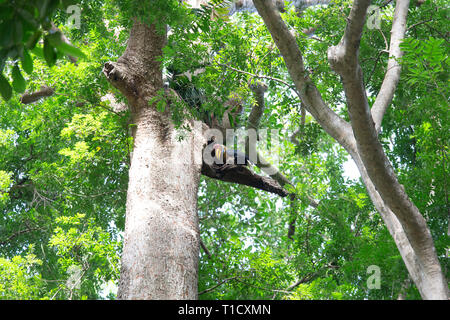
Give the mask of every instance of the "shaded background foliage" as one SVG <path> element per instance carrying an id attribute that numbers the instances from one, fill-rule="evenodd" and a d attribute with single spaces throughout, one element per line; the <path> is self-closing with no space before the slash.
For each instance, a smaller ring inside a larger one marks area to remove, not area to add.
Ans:
<path id="1" fill-rule="evenodd" d="M 198 207 L 203 248 L 200 253 L 199 282 L 200 299 L 396 299 L 401 293 L 412 299 L 420 297 L 414 285 L 407 285 L 408 274 L 394 243 L 359 179 L 348 175 L 346 153 L 307 115 L 303 118 L 299 102 L 288 85 L 292 85 L 281 57 L 259 17 L 253 13 L 241 12 L 229 17 L 223 13 L 225 2 L 219 1 L 195 11 L 179 6 L 177 1 L 154 1 L 153 5 L 166 5 L 166 16 L 153 16 L 149 7 L 142 10 L 150 19 L 165 18 L 170 25 L 168 43 L 162 58 L 167 84 L 185 92 L 190 111 L 187 115 L 175 107 L 172 118 L 180 122 L 187 117 L 203 119 L 212 114 L 220 118 L 225 111 L 223 101 L 238 96 L 245 109 L 234 126 L 244 126 L 254 101 L 248 86 L 259 76 L 267 76 L 266 106 L 260 128 L 280 129 L 279 168 L 292 182 L 300 201 L 295 203 L 254 189 L 203 178 L 200 185 Z M 83 299 L 114 298 L 119 272 L 129 161 L 132 143 L 130 132 L 132 125 L 127 112 L 115 109 L 114 104 L 101 98 L 114 93 L 119 103 L 124 100 L 115 89 L 108 85 L 101 72 L 104 63 L 118 58 L 125 48 L 130 18 L 135 11 L 135 1 L 71 1 L 82 8 L 80 29 L 67 27 L 66 1 L 52 1 L 55 7 L 30 27 L 23 24 L 24 36 L 11 40 L 1 33 L 1 68 L 3 80 L 12 84 L 11 99 L 0 101 L 0 299 Z M 448 169 L 449 114 L 448 109 L 448 5 L 443 1 L 427 1 L 419 6 L 413 0 L 409 15 L 402 77 L 393 102 L 386 115 L 380 137 L 401 181 L 429 224 L 444 271 L 448 276 Z M 308 69 L 314 72 L 314 80 L 329 105 L 337 112 L 347 117 L 342 88 L 338 77 L 329 67 L 325 50 L 340 40 L 351 1 L 335 1 L 329 5 L 309 8 L 300 15 L 291 7 L 282 15 L 296 36 Z M 383 5 L 381 30 L 365 30 L 360 55 L 370 98 L 376 96 L 386 69 L 385 37 L 389 37 L 393 4 Z M 42 40 L 48 35 L 49 21 L 53 21 L 80 52 L 76 65 L 54 46 L 55 60 L 45 54 L 42 41 L 35 40 L 42 52 L 26 47 L 26 43 L 38 30 Z M 24 84 L 30 93 L 45 85 L 54 89 L 54 95 L 26 105 L 19 101 Z M 375 264 L 381 269 L 381 288 L 369 290 L 367 268 Z M 39 8 L 41 1 L 17 2 L 17 9 Z M 0 16 L 2 28 L 19 12 L 11 10 Z M 296 232 L 292 238 L 287 237 L 288 224 L 296 217 Z M 301 30 L 317 25 L 314 35 L 305 35 Z M 205 70 L 189 79 L 182 74 L 192 72 L 200 68 Z M 300 128 L 297 146 L 290 139 L 293 132 Z M 320 202 L 317 208 L 309 207 L 308 196 Z M 32 71 L 26 58 L 20 51 L 28 53 L 32 61 Z M 0 6 L 10 6 L 12 2 L 0 1 Z"/>

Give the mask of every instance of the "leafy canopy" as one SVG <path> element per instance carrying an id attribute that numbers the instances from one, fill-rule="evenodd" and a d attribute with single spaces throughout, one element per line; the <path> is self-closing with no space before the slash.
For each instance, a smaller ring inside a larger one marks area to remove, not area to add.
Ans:
<path id="1" fill-rule="evenodd" d="M 248 86 L 258 79 L 266 82 L 268 88 L 261 128 L 280 129 L 278 167 L 292 182 L 300 201 L 294 202 L 246 187 L 228 184 L 204 178 L 200 184 L 198 208 L 202 241 L 206 249 L 200 252 L 199 289 L 201 299 L 394 299 L 402 291 L 407 272 L 393 240 L 373 206 L 360 179 L 349 177 L 345 167 L 349 156 L 318 125 L 308 114 L 304 119 L 281 56 L 257 13 L 243 11 L 231 16 L 224 15 L 225 2 L 216 1 L 195 11 L 172 1 L 152 1 L 143 7 L 136 1 L 0 1 L 0 66 L 0 92 L 3 98 L 0 103 L 0 299 L 83 299 L 114 298 L 119 274 L 130 153 L 132 149 L 130 114 L 114 107 L 125 99 L 107 83 L 101 72 L 104 62 L 117 60 L 126 47 L 131 16 L 137 13 L 151 21 L 164 21 L 170 25 L 168 41 L 161 59 L 168 84 L 183 92 L 188 108 L 174 108 L 172 118 L 180 125 L 184 119 L 224 114 L 224 101 L 237 96 L 245 108 L 234 126 L 244 125 L 255 101 Z M 448 42 L 445 35 L 448 11 L 443 1 L 428 1 L 420 6 L 412 5 L 409 12 L 407 37 L 403 43 L 402 77 L 393 102 L 386 115 L 380 137 L 407 191 L 428 221 L 444 271 L 448 269 L 447 249 L 448 165 Z M 347 118 L 341 82 L 327 63 L 327 48 L 340 40 L 351 1 L 335 1 L 326 6 L 311 7 L 299 15 L 292 6 L 282 14 L 305 56 L 305 65 L 329 106 Z M 383 5 L 381 30 L 365 30 L 361 43 L 360 58 L 370 101 L 374 100 L 384 76 L 388 56 L 383 50 L 392 24 L 393 4 Z M 23 90 L 36 91 L 44 84 L 54 89 L 55 94 L 26 106 L 19 101 Z M 68 4 L 78 4 L 82 10 L 80 28 L 68 27 Z M 372 265 L 380 266 L 381 289 L 369 289 L 367 269 Z M 52 32 L 51 20 L 73 43 L 68 48 Z M 420 298 L 413 284 L 406 290 L 407 298 Z M 295 220 L 295 233 L 291 240 L 287 235 L 288 225 Z M 304 35 L 302 29 L 317 26 L 313 36 Z M 320 202 L 316 209 L 309 206 L 309 196 Z M 299 128 L 296 145 L 289 138 Z M 75 65 L 67 56 L 79 57 Z M 181 74 L 192 72 L 191 80 Z M 114 94 L 116 101 L 103 98 Z"/>

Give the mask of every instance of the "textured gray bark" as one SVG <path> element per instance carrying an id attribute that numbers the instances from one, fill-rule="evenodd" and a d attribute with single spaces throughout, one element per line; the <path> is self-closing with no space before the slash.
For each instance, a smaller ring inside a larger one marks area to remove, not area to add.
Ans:
<path id="1" fill-rule="evenodd" d="M 421 293 L 424 298 L 429 299 L 448 298 L 448 288 L 436 254 L 432 237 L 425 220 L 417 208 L 412 202 L 399 182 L 378 138 L 378 134 L 374 123 L 363 83 L 363 75 L 358 59 L 358 50 L 366 13 L 370 0 L 355 1 L 349 16 L 347 26 L 341 42 L 336 46 L 330 48 L 328 56 L 333 69 L 341 75 L 347 102 L 348 111 L 350 116 L 354 135 L 357 143 L 357 149 L 368 175 L 385 203 L 398 218 L 415 253 L 421 270 L 428 281 L 422 284 Z M 397 0 L 397 12 L 402 9 L 407 11 L 409 0 Z M 391 99 L 385 99 L 385 103 L 389 104 Z"/>
<path id="2" fill-rule="evenodd" d="M 399 184 L 392 167 L 383 151 L 366 97 L 362 74 L 358 61 L 358 49 L 369 0 L 359 1 L 355 0 L 342 41 L 337 46 L 330 48 L 328 55 L 331 66 L 342 78 L 351 120 L 351 126 L 326 106 L 317 89 L 305 72 L 303 65 L 303 59 L 294 37 L 290 32 L 272 3 L 264 0 L 253 0 L 254 4 L 265 23 L 283 57 L 290 75 L 298 90 L 301 99 L 307 109 L 322 127 L 351 154 L 360 171 L 369 194 L 376 207 L 382 216 L 397 245 L 412 278 L 424 299 L 448 299 L 448 287 L 440 266 L 429 230 L 423 217 L 408 197 L 403 187 Z M 407 1 L 398 0 L 396 9 L 391 42 L 390 55 L 393 59 L 401 55 L 398 45 L 403 37 L 406 20 Z M 384 88 L 377 99 L 379 104 L 374 112 L 379 126 L 387 106 L 391 101 L 393 93 L 398 80 L 399 70 L 391 59 L 390 63 L 396 70 L 386 75 Z"/>
<path id="3" fill-rule="evenodd" d="M 387 227 L 387 228 L 395 242 L 400 254 L 411 277 L 416 284 L 421 296 L 425 298 L 430 297 L 426 290 L 427 286 L 427 281 L 426 274 L 421 271 L 419 262 L 416 254 L 411 245 L 401 224 L 397 218 L 387 205 L 384 202 L 367 173 L 367 171 L 357 152 L 351 151 L 351 155 L 360 173 L 369 195 L 375 207 L 380 214 Z"/>
<path id="4" fill-rule="evenodd" d="M 186 150 L 201 154 L 201 146 L 195 140 L 201 141 L 199 137 L 195 138 L 191 135 L 180 143 L 176 138 L 176 132 L 169 120 L 152 108 L 143 109 L 136 117 L 137 128 L 135 134 L 134 150 L 132 155 L 127 198 L 126 224 L 118 298 L 123 299 L 197 299 L 197 278 L 199 247 L 199 236 L 197 210 L 197 195 L 200 172 L 200 166 L 190 159 L 190 152 L 186 156 Z"/>
<path id="5" fill-rule="evenodd" d="M 163 86 L 160 64 L 156 58 L 162 54 L 162 48 L 165 43 L 165 35 L 158 34 L 154 28 L 135 22 L 130 34 L 127 49 L 117 63 L 106 63 L 104 72 L 109 81 L 127 97 L 135 126 L 134 135 L 134 146 L 129 174 L 124 242 L 121 265 L 121 275 L 118 294 L 118 299 L 197 299 L 197 293 L 199 242 L 197 208 L 197 191 L 201 168 L 201 163 L 195 157 L 201 157 L 204 140 L 199 130 L 195 130 L 179 143 L 176 138 L 176 132 L 167 113 L 161 113 L 147 103 Z"/>

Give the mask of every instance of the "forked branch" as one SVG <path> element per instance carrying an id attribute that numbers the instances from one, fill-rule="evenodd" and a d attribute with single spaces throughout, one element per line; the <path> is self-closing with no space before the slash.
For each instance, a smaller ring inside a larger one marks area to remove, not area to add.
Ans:
<path id="1" fill-rule="evenodd" d="M 434 281 L 429 281 L 430 288 L 424 298 L 433 299 L 448 297 L 448 288 L 435 252 L 433 240 L 425 220 L 417 208 L 407 195 L 404 188 L 399 182 L 378 138 L 378 133 L 375 126 L 364 87 L 362 70 L 358 62 L 359 45 L 370 0 L 355 0 L 349 16 L 347 26 L 342 39 L 338 45 L 330 48 L 328 54 L 331 67 L 341 76 L 354 135 L 356 141 L 358 153 L 370 179 L 386 204 L 399 220 L 413 249 L 416 254 L 424 274 Z M 396 9 L 397 18 L 406 19 L 399 11 L 408 9 L 409 0 L 397 0 L 397 5 L 403 9 Z M 396 89 L 391 87 L 392 93 Z M 394 21 L 394 26 L 399 24 Z"/>

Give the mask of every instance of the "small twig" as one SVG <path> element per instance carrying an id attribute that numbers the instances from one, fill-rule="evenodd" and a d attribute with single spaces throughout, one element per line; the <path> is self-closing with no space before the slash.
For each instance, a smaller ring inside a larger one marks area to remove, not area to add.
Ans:
<path id="1" fill-rule="evenodd" d="M 389 52 L 389 45 L 387 40 L 384 34 L 381 29 L 378 29 L 378 30 L 381 34 L 384 40 L 385 44 L 385 51 L 388 52 Z"/>
<path id="2" fill-rule="evenodd" d="M 41 227 L 36 227 L 32 228 L 28 227 L 27 229 L 21 230 L 18 231 L 11 235 L 4 241 L 0 242 L 0 245 L 4 245 L 9 242 L 13 239 L 21 235 L 21 234 L 28 233 L 34 231 L 42 230 L 45 228 Z"/>
<path id="3" fill-rule="evenodd" d="M 229 66 L 228 65 L 219 63 L 218 65 L 224 67 L 228 68 L 236 72 L 248 75 L 256 78 L 263 79 L 271 80 L 277 82 L 281 83 L 286 86 L 295 91 L 297 91 L 294 85 L 292 85 L 281 79 L 273 77 L 261 75 L 258 75 L 242 70 Z"/>
<path id="4" fill-rule="evenodd" d="M 374 65 L 370 74 L 366 82 L 365 82 L 366 84 L 370 83 L 372 77 L 375 72 L 376 67 L 381 57 L 382 53 L 383 53 L 387 52 L 383 50 L 381 51 L 379 51 L 376 58 Z"/>
<path id="5" fill-rule="evenodd" d="M 202 240 L 201 238 L 200 241 L 200 245 L 203 250 L 209 259 L 211 259 L 212 256 L 210 252 Z"/>
<path id="6" fill-rule="evenodd" d="M 235 276 L 233 277 L 227 278 L 222 280 L 217 284 L 212 287 L 209 288 L 202 291 L 197 294 L 200 295 L 201 295 L 212 291 L 223 284 L 231 280 L 237 279 L 239 277 Z"/>
<path id="7" fill-rule="evenodd" d="M 429 22 L 433 20 L 431 17 L 430 19 L 422 21 L 419 22 L 412 25 L 405 30 L 408 31 L 409 31 L 409 30 L 414 28 L 422 24 Z"/>

